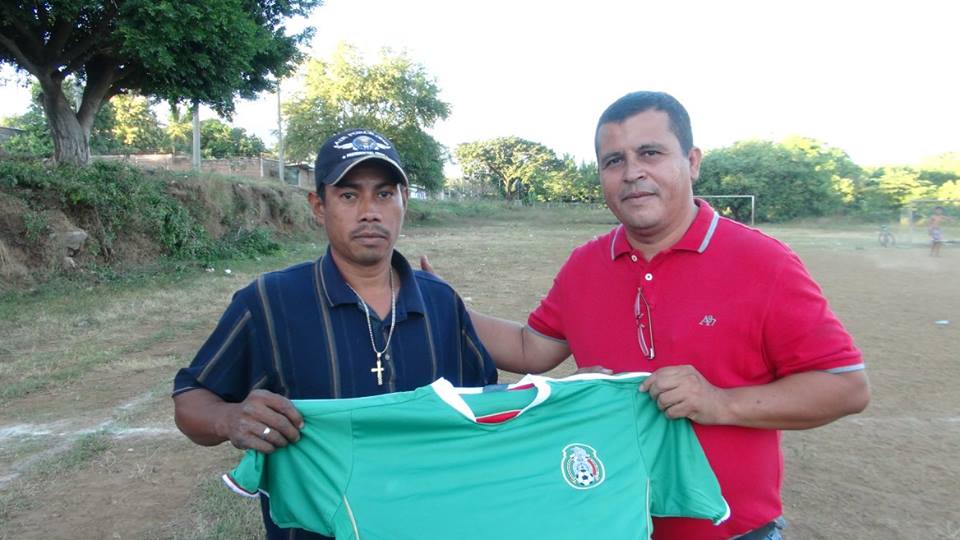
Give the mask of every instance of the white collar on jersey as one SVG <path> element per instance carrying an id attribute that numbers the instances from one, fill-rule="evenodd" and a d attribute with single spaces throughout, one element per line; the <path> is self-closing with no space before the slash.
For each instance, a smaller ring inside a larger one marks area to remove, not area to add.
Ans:
<path id="1" fill-rule="evenodd" d="M 431 387 L 439 397 L 451 407 L 472 422 L 477 423 L 477 417 L 460 395 L 464 394 L 478 394 L 483 392 L 483 387 L 470 387 L 460 388 L 454 387 L 447 379 L 441 378 L 432 383 Z M 506 389 L 510 390 L 533 384 L 537 391 L 535 398 L 526 406 L 517 413 L 518 416 L 547 400 L 550 394 L 551 390 L 544 377 L 528 376 L 535 378 L 528 380 L 526 376 L 519 382 L 507 385 Z"/>
<path id="2" fill-rule="evenodd" d="M 650 375 L 646 372 L 629 372 L 610 375 L 599 373 L 585 373 L 573 375 L 559 379 L 530 374 L 525 375 L 520 381 L 506 386 L 507 390 L 532 385 L 537 389 L 537 394 L 531 402 L 517 413 L 516 417 L 546 401 L 551 393 L 550 383 L 558 383 L 589 380 L 614 380 Z M 447 379 L 439 378 L 430 385 L 437 395 L 452 408 L 471 421 L 477 423 L 477 418 L 473 411 L 462 398 L 461 394 L 478 394 L 484 391 L 483 387 L 454 387 Z"/>

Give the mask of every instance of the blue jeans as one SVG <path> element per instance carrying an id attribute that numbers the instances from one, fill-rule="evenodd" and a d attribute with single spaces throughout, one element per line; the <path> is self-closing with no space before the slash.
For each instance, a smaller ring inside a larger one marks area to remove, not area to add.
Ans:
<path id="1" fill-rule="evenodd" d="M 782 516 L 774 520 L 775 524 L 775 528 L 766 536 L 764 540 L 782 540 L 781 530 L 786 529 L 786 522 Z"/>

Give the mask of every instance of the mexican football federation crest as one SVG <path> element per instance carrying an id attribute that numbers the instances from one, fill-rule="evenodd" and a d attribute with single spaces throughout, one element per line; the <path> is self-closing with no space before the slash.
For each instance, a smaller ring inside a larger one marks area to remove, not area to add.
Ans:
<path id="1" fill-rule="evenodd" d="M 600 460 L 595 449 L 585 444 L 576 443 L 565 446 L 562 452 L 561 471 L 565 481 L 572 487 L 580 490 L 591 489 L 602 483 L 605 478 L 605 473 L 603 464 Z"/>

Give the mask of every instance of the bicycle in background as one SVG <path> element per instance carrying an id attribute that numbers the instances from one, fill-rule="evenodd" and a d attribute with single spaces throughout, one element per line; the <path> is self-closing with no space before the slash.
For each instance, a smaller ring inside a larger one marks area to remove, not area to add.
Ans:
<path id="1" fill-rule="evenodd" d="M 896 240 L 894 235 L 889 229 L 888 225 L 881 225 L 878 235 L 878 241 L 881 247 L 892 247 L 896 245 Z"/>

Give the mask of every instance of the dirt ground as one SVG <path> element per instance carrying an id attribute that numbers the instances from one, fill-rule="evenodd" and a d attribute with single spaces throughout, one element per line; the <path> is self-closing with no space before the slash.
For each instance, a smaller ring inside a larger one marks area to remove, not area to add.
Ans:
<path id="1" fill-rule="evenodd" d="M 240 454 L 227 444 L 213 449 L 193 446 L 174 428 L 169 390 L 174 371 L 189 360 L 215 322 L 233 290 L 254 278 L 256 267 L 224 275 L 219 271 L 190 281 L 119 294 L 117 298 L 90 300 L 97 314 L 63 305 L 31 307 L 28 314 L 0 325 L 0 387 L 19 381 L 18 375 L 1 369 L 23 355 L 57 359 L 92 358 L 111 352 L 110 360 L 92 362 L 74 375 L 0 401 L 0 539 L 119 538 L 224 538 L 208 515 L 241 511 L 256 516 L 248 502 L 228 497 L 223 508 L 215 496 L 218 475 L 234 466 Z M 783 491 L 789 525 L 787 539 L 960 539 L 960 393 L 955 389 L 960 372 L 960 246 L 946 246 L 941 258 L 931 258 L 923 248 L 880 249 L 872 233 L 783 228 L 769 231 L 790 243 L 799 253 L 865 354 L 874 397 L 867 412 L 815 430 L 783 433 L 786 472 Z M 427 252 L 439 273 L 456 286 L 471 306 L 491 314 L 520 320 L 534 307 L 572 247 L 611 226 L 602 222 L 549 225 L 522 222 L 408 230 L 399 247 L 408 257 Z M 77 441 L 97 446 L 85 460 Z M 248 537 L 258 537 L 255 524 Z M 567 364 L 557 374 L 571 371 Z"/>

